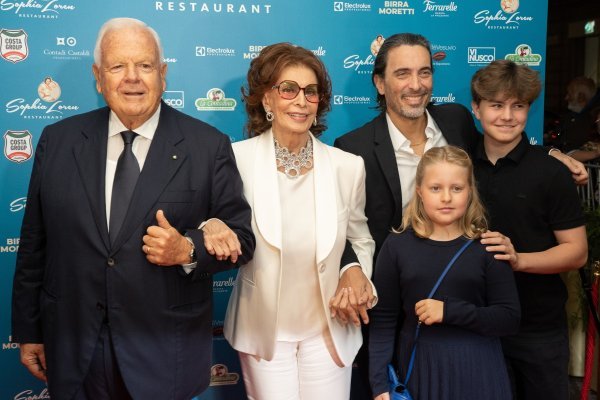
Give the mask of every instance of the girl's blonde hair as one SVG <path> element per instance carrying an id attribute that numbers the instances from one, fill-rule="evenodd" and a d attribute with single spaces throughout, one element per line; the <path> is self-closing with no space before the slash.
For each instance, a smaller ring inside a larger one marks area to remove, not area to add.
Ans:
<path id="1" fill-rule="evenodd" d="M 485 215 L 485 210 L 481 202 L 475 183 L 473 172 L 473 165 L 467 153 L 463 150 L 457 147 L 448 145 L 447 146 L 432 148 L 424 153 L 417 167 L 416 176 L 415 192 L 403 215 L 402 224 L 399 231 L 394 230 L 394 232 L 402 232 L 411 226 L 418 237 L 429 238 L 433 232 L 433 224 L 425 212 L 421 197 L 418 195 L 417 190 L 422 184 L 426 168 L 431 165 L 444 162 L 466 168 L 468 176 L 468 183 L 470 191 L 469 199 L 466 211 L 459 221 L 459 226 L 464 236 L 471 239 L 479 237 L 481 233 L 487 230 L 487 221 Z"/>

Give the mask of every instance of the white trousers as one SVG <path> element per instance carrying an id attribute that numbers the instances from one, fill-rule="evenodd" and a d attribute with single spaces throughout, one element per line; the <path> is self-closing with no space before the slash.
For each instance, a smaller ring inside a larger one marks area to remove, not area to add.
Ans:
<path id="1" fill-rule="evenodd" d="M 352 366 L 340 367 L 334 362 L 323 335 L 319 334 L 298 342 L 290 342 L 276 341 L 274 358 L 270 362 L 245 353 L 239 353 L 247 395 L 249 400 L 348 400 L 350 395 L 351 373 Z"/>

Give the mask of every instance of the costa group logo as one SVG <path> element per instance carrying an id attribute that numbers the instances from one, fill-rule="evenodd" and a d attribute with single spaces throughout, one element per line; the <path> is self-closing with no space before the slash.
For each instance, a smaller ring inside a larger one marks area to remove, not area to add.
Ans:
<path id="1" fill-rule="evenodd" d="M 0 54 L 2 58 L 13 63 L 16 63 L 24 60 L 29 56 L 28 43 L 28 37 L 26 31 L 22 29 L 13 30 L 5 29 L 0 29 Z"/>
<path id="2" fill-rule="evenodd" d="M 533 17 L 521 14 L 518 10 L 519 6 L 519 0 L 500 0 L 500 8 L 495 13 L 489 10 L 481 10 L 474 15 L 474 23 L 483 25 L 488 29 L 519 29 L 520 25 L 526 23 L 533 21 Z"/>
<path id="3" fill-rule="evenodd" d="M 495 51 L 496 51 L 495 47 L 468 47 L 468 64 L 477 65 L 479 66 L 488 64 L 495 60 Z"/>
<path id="4" fill-rule="evenodd" d="M 443 18 L 449 17 L 451 13 L 454 13 L 458 11 L 458 5 L 453 1 L 446 3 L 438 4 L 438 2 L 430 0 L 424 0 L 423 3 L 424 7 L 423 12 L 428 14 L 432 17 L 445 17 Z"/>
<path id="5" fill-rule="evenodd" d="M 333 12 L 371 12 L 371 4 L 363 2 L 344 2 L 337 1 L 333 2 Z"/>
<path id="6" fill-rule="evenodd" d="M 80 107 L 77 105 L 66 104 L 58 98 L 61 96 L 61 90 L 59 84 L 48 75 L 38 86 L 37 91 L 39 97 L 32 101 L 28 101 L 24 98 L 17 98 L 9 100 L 6 104 L 6 113 L 12 114 L 17 113 L 24 119 L 62 119 L 65 113 L 78 111 Z"/>
<path id="7" fill-rule="evenodd" d="M 371 98 L 368 96 L 358 96 L 338 95 L 333 95 L 333 105 L 367 105 L 371 104 Z"/>
<path id="8" fill-rule="evenodd" d="M 378 7 L 378 14 L 391 15 L 414 15 L 414 8 L 410 7 L 409 2 L 407 1 L 383 1 L 383 7 Z"/>
<path id="9" fill-rule="evenodd" d="M 76 8 L 72 3 L 60 0 L 32 0 L 22 1 L 0 0 L 0 11 L 9 12 L 16 14 L 21 18 L 50 19 L 58 19 L 61 14 L 62 13 L 74 11 Z"/>
<path id="10" fill-rule="evenodd" d="M 505 59 L 512 61 L 516 63 L 531 66 L 539 66 L 543 57 L 539 54 L 534 54 L 530 45 L 525 44 L 521 44 L 515 48 L 515 53 L 507 54 L 505 57 Z"/>
<path id="11" fill-rule="evenodd" d="M 10 161 L 17 163 L 21 163 L 30 159 L 32 155 L 32 136 L 30 132 L 26 130 L 22 131 L 11 130 L 7 130 L 4 135 L 4 156 Z"/>
<path id="12" fill-rule="evenodd" d="M 196 56 L 201 57 L 209 56 L 209 57 L 213 56 L 222 57 L 230 57 L 235 56 L 235 49 L 227 48 L 216 48 L 201 46 L 196 46 L 195 51 Z"/>
<path id="13" fill-rule="evenodd" d="M 9 206 L 10 211 L 14 213 L 15 212 L 19 212 L 25 209 L 26 205 L 27 198 L 25 197 L 21 197 L 12 201 Z"/>
<path id="14" fill-rule="evenodd" d="M 197 98 L 195 101 L 195 105 L 198 111 L 231 111 L 235 110 L 237 103 L 235 99 L 231 98 L 226 98 L 225 93 L 222 89 L 218 88 L 211 88 L 207 93 L 206 98 Z"/>
<path id="15" fill-rule="evenodd" d="M 224 364 L 214 364 L 211 368 L 211 373 L 210 386 L 214 386 L 233 385 L 237 384 L 239 380 L 239 373 L 233 373 L 228 371 L 228 367 Z"/>
<path id="16" fill-rule="evenodd" d="M 192 13 L 196 12 L 200 13 L 233 14 L 251 15 L 258 14 L 270 14 L 272 5 L 268 3 L 259 4 L 257 3 L 244 3 L 238 4 L 226 3 L 211 3 L 205 2 L 201 3 L 194 1 L 182 1 L 178 2 L 170 1 L 154 1 L 154 10 L 160 12 L 175 12 Z"/>
<path id="17" fill-rule="evenodd" d="M 182 109 L 185 107 L 184 95 L 184 91 L 165 91 L 162 97 L 164 102 L 173 108 Z"/>

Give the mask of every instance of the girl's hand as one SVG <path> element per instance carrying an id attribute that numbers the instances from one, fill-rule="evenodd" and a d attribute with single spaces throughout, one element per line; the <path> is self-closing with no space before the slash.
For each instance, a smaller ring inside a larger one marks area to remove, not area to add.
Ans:
<path id="1" fill-rule="evenodd" d="M 431 325 L 435 323 L 441 323 L 443 320 L 443 314 L 444 302 L 432 299 L 425 299 L 416 303 L 415 308 L 415 312 L 420 322 L 427 325 Z"/>

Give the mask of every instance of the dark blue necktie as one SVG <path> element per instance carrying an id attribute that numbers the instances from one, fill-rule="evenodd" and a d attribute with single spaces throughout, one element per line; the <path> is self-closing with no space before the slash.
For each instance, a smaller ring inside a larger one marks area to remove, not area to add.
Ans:
<path id="1" fill-rule="evenodd" d="M 139 164 L 132 150 L 132 144 L 137 134 L 130 130 L 121 132 L 124 143 L 124 148 L 118 160 L 114 180 L 112 191 L 109 227 L 109 233 L 111 244 L 115 241 L 126 215 L 136 183 L 140 173 L 140 169 Z"/>

